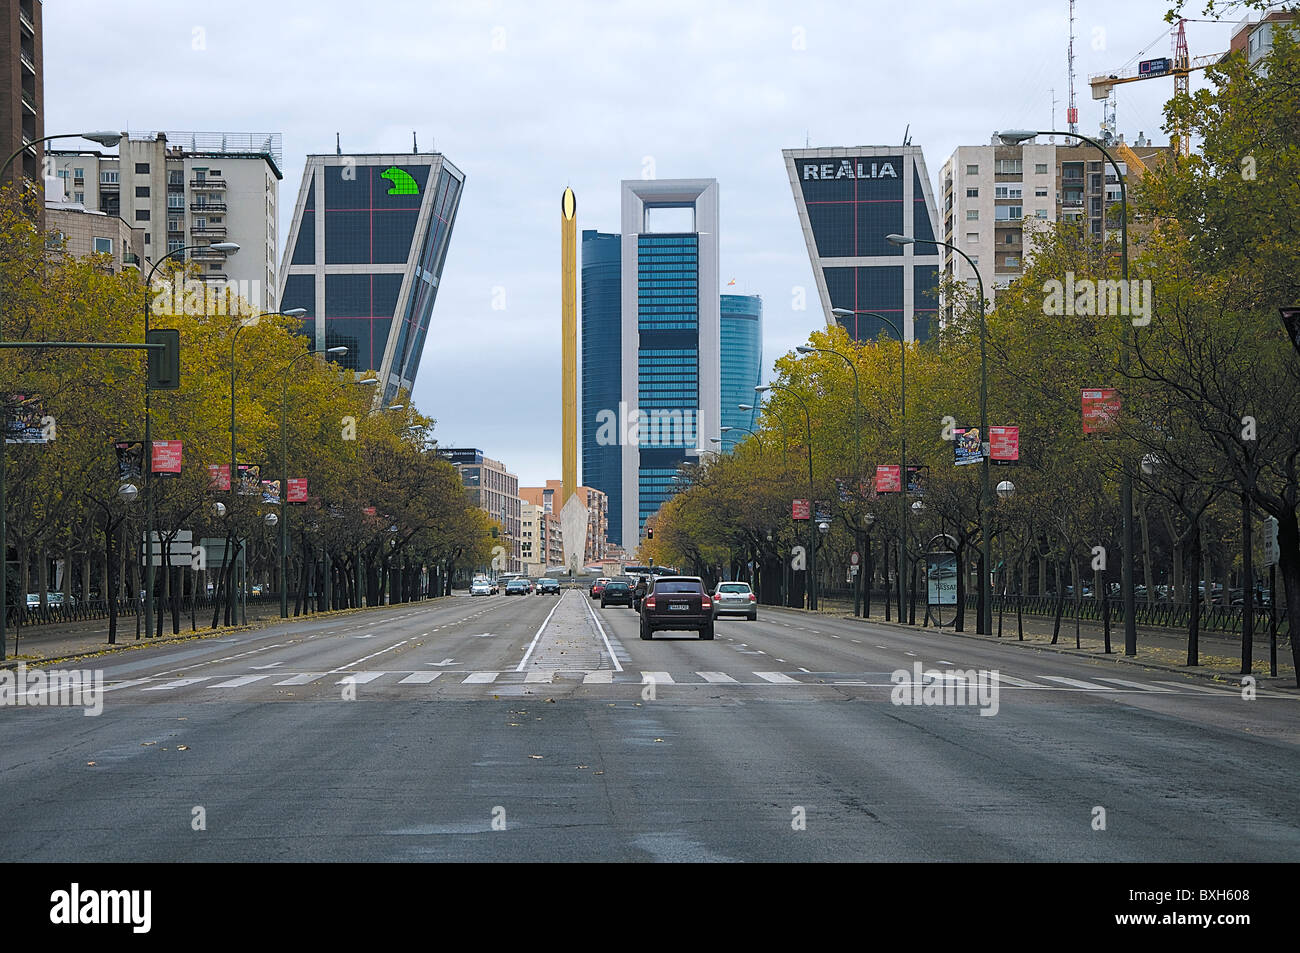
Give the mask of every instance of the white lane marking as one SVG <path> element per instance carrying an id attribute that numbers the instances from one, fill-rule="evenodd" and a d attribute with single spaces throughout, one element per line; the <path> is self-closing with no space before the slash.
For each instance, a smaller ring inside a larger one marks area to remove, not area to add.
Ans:
<path id="1" fill-rule="evenodd" d="M 915 657 L 915 653 L 914 653 L 910 651 L 905 651 L 905 655 L 912 657 Z"/>
<path id="2" fill-rule="evenodd" d="M 1093 691 L 1115 691 L 1116 689 L 1109 686 L 1100 685 L 1080 680 L 1058 676 L 1040 676 L 1046 681 L 1054 682 L 1072 687 Z"/>
<path id="3" fill-rule="evenodd" d="M 777 658 L 776 661 L 780 663 L 785 663 L 785 660 L 783 659 Z"/>
<path id="4" fill-rule="evenodd" d="M 831 637 L 835 639 L 840 639 L 841 637 L 837 635 L 833 635 L 832 633 Z"/>
<path id="5" fill-rule="evenodd" d="M 853 639 L 849 640 L 854 644 L 861 644 L 860 640 Z"/>
<path id="6" fill-rule="evenodd" d="M 590 616 L 596 624 L 609 656 L 615 667 L 615 671 L 619 672 L 623 671 L 622 667 L 614 653 L 610 644 L 604 627 L 599 618 L 592 608 L 589 601 L 584 603 Z"/>
<path id="7" fill-rule="evenodd" d="M 937 660 L 936 664 L 943 665 L 953 665 L 956 664 L 948 660 Z"/>
<path id="8" fill-rule="evenodd" d="M 883 645 L 876 645 L 875 647 L 879 649 L 884 649 L 887 647 Z"/>
<path id="9" fill-rule="evenodd" d="M 475 634 L 471 636 L 477 638 L 490 637 L 494 637 L 494 633 L 478 633 L 480 634 Z"/>
<path id="10" fill-rule="evenodd" d="M 362 672 L 346 676 L 335 683 L 336 685 L 349 684 L 364 684 L 374 681 L 388 673 L 384 671 L 372 671 L 368 672 Z"/>
<path id="11" fill-rule="evenodd" d="M 1192 691 L 1205 694 L 1224 695 L 1226 691 L 1193 685 L 1187 683 L 1172 681 L 1158 680 L 1158 684 L 1166 685 L 1181 689 Z M 1226 694 L 1237 694 L 1237 692 L 1229 690 Z"/>
<path id="12" fill-rule="evenodd" d="M 599 671 L 588 672 L 584 677 L 583 684 L 609 684 L 613 682 L 613 678 L 614 672 L 609 670 L 597 670 Z"/>
<path id="13" fill-rule="evenodd" d="M 142 691 L 165 691 L 188 686 L 209 679 L 208 675 L 203 677 L 180 678 L 161 685 L 152 686 L 142 689 Z"/>
<path id="14" fill-rule="evenodd" d="M 425 663 L 427 664 L 440 667 L 447 666 L 454 663 L 455 660 L 452 658 L 446 658 L 440 662 L 430 663 Z"/>
<path id="15" fill-rule="evenodd" d="M 754 672 L 755 675 L 769 682 L 776 683 L 786 683 L 801 684 L 799 681 L 779 672 L 763 672 Z"/>
<path id="16" fill-rule="evenodd" d="M 306 673 L 296 675 L 284 680 L 275 683 L 276 686 L 294 686 L 308 684 L 316 680 L 324 677 L 326 673 Z"/>
<path id="17" fill-rule="evenodd" d="M 719 672 L 695 672 L 708 683 L 734 683 L 737 681 L 730 676 Z"/>
<path id="18" fill-rule="evenodd" d="M 464 679 L 461 684 L 487 684 L 495 681 L 499 673 L 494 671 L 489 672 L 473 672 Z"/>
<path id="19" fill-rule="evenodd" d="M 247 675 L 237 677 L 209 686 L 211 688 L 233 688 L 242 687 L 270 677 L 270 675 Z"/>
<path id="20" fill-rule="evenodd" d="M 671 684 L 675 684 L 674 680 L 671 674 L 667 672 L 660 672 L 642 671 L 642 683 Z"/>
<path id="21" fill-rule="evenodd" d="M 263 670 L 277 667 L 283 664 L 282 662 L 276 662 L 263 665 L 253 665 L 249 667 L 255 670 Z"/>
<path id="22" fill-rule="evenodd" d="M 326 672 L 325 675 L 351 671 L 362 663 L 399 647 L 407 643 L 410 639 L 405 639 L 384 649 L 366 656 L 353 662 Z"/>
<path id="23" fill-rule="evenodd" d="M 561 602 L 563 601 L 563 593 L 560 598 L 554 605 L 535 634 L 523 658 L 516 669 L 516 671 L 523 671 L 528 660 L 535 648 L 543 631 Z"/>
<path id="24" fill-rule="evenodd" d="M 999 672 L 996 677 L 1000 683 L 1005 683 L 1014 687 L 1040 689 L 1046 687 L 1034 682 L 1010 676 Z"/>
<path id="25" fill-rule="evenodd" d="M 556 673 L 553 669 L 544 671 L 526 672 L 525 683 L 551 683 Z"/>
<path id="26" fill-rule="evenodd" d="M 811 674 L 811 672 L 805 668 L 800 667 L 802 668 L 799 668 L 800 671 L 807 674 Z"/>
<path id="27" fill-rule="evenodd" d="M 400 680 L 398 684 L 427 684 L 435 680 L 443 673 L 441 671 L 431 672 L 419 672 L 413 673 Z"/>
<path id="28" fill-rule="evenodd" d="M 148 677 L 139 679 L 133 679 L 105 686 L 102 690 L 105 692 L 132 687 L 136 685 L 143 684 L 149 681 Z"/>
<path id="29" fill-rule="evenodd" d="M 1159 688 L 1149 684 L 1139 683 L 1122 679 L 1106 677 L 1097 677 L 1097 681 L 1101 681 L 1150 692 L 1165 693 L 1169 693 L 1171 690 L 1164 688 Z"/>

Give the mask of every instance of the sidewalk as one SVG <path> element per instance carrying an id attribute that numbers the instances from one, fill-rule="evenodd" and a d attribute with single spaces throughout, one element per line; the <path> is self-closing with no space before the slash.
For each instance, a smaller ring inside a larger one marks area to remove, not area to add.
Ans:
<path id="1" fill-rule="evenodd" d="M 900 628 L 992 642 L 1042 651 L 1050 651 L 1114 663 L 1193 675 L 1216 681 L 1241 684 L 1241 651 L 1239 639 L 1218 634 L 1199 634 L 1198 666 L 1187 666 L 1187 633 L 1182 630 L 1141 627 L 1137 629 L 1137 654 L 1132 657 L 1124 656 L 1124 630 L 1122 624 L 1111 626 L 1111 654 L 1105 654 L 1103 627 L 1098 623 L 1079 621 L 1079 648 L 1075 647 L 1074 620 L 1063 617 L 1057 644 L 1051 645 L 1053 619 L 1036 616 L 1024 616 L 1024 641 L 1019 641 L 1015 613 L 1004 614 L 1002 624 L 1002 637 L 998 638 L 998 616 L 994 612 L 991 635 L 975 635 L 975 613 L 966 612 L 965 632 L 955 632 L 952 627 L 908 625 L 895 621 L 885 623 L 882 609 L 874 606 L 871 618 L 858 620 Z M 1261 687 L 1297 689 L 1289 640 L 1279 635 L 1277 642 L 1277 677 L 1270 676 L 1268 630 L 1254 633 L 1252 648 L 1252 673 Z M 837 610 L 826 614 L 849 620 L 855 619 L 852 613 Z M 923 617 L 924 607 L 918 606 L 918 619 Z"/>

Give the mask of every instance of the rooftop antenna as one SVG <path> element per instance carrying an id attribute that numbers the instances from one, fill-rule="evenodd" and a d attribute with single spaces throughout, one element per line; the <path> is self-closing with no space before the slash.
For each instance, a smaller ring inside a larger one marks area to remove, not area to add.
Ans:
<path id="1" fill-rule="evenodd" d="M 418 147 L 416 137 L 416 131 L 413 130 L 412 135 L 412 148 L 413 154 L 418 154 Z"/>
<path id="2" fill-rule="evenodd" d="M 1051 97 L 1051 124 L 1050 128 L 1055 129 L 1055 108 L 1058 101 L 1055 96 L 1054 91 L 1054 87 L 1048 90 Z M 1055 136 L 1049 136 L 1049 141 L 1051 144 L 1055 144 Z"/>
<path id="3" fill-rule="evenodd" d="M 905 126 L 905 130 L 903 138 L 903 145 L 906 146 L 910 145 L 909 130 L 910 132 L 910 122 Z"/>
<path id="4" fill-rule="evenodd" d="M 805 148 L 810 148 L 810 137 L 809 132 L 806 128 L 805 135 Z"/>
<path id="5" fill-rule="evenodd" d="M 1069 1 L 1069 15 L 1070 35 L 1068 51 L 1068 62 L 1069 96 L 1067 112 L 1068 129 L 1071 134 L 1077 134 L 1078 112 L 1076 105 L 1074 81 L 1075 79 L 1073 46 L 1074 42 L 1075 9 L 1074 0 Z"/>
<path id="6" fill-rule="evenodd" d="M 340 133 L 336 131 L 336 154 L 342 156 L 341 149 Z"/>

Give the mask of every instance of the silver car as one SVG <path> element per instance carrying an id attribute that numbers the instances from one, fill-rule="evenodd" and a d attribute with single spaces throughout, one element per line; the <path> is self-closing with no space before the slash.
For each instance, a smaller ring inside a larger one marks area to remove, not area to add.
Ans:
<path id="1" fill-rule="evenodd" d="M 727 581 L 719 584 L 713 596 L 714 618 L 724 615 L 743 615 L 750 621 L 757 621 L 757 602 L 756 597 L 748 583 Z"/>

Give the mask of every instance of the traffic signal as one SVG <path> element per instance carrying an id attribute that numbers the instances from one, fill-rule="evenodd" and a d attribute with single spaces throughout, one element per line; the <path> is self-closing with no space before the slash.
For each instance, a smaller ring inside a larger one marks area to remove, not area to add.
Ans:
<path id="1" fill-rule="evenodd" d="M 150 390 L 178 389 L 180 385 L 179 329 L 150 329 L 146 337 L 146 343 L 165 345 L 162 349 L 152 348 L 148 349 L 148 366 L 147 385 Z"/>
<path id="2" fill-rule="evenodd" d="M 647 539 L 653 539 L 653 528 L 647 528 Z"/>

